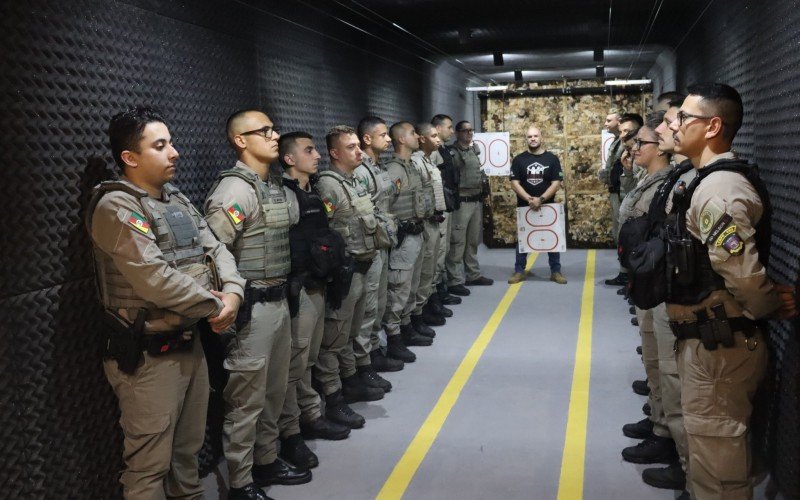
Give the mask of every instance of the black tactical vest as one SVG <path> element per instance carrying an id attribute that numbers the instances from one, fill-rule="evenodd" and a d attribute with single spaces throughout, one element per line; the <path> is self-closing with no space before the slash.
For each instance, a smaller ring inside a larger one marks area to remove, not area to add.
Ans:
<path id="1" fill-rule="evenodd" d="M 760 178 L 756 165 L 733 159 L 723 159 L 699 170 L 698 175 L 686 188 L 684 195 L 673 195 L 674 210 L 665 223 L 667 242 L 667 269 L 669 280 L 667 303 L 690 305 L 699 303 L 716 290 L 725 289 L 724 279 L 712 269 L 707 245 L 690 234 L 685 227 L 686 214 L 689 208 L 692 196 L 699 183 L 711 173 L 722 170 L 737 172 L 744 176 L 756 189 L 763 205 L 763 215 L 754 228 L 756 233 L 755 239 L 760 261 L 765 268 L 768 264 L 771 239 L 771 222 L 772 208 L 766 186 Z"/>

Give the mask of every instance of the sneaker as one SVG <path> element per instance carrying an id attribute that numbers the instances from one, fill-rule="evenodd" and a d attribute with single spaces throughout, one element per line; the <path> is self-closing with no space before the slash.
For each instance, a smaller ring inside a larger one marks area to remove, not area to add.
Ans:
<path id="1" fill-rule="evenodd" d="M 567 284 L 567 281 L 565 277 L 559 272 L 553 272 L 550 277 L 550 281 L 552 281 L 558 284 Z"/>
<path id="2" fill-rule="evenodd" d="M 677 453 L 674 441 L 670 438 L 665 438 L 656 436 L 652 436 L 633 446 L 627 447 L 622 450 L 622 455 L 623 459 L 631 463 L 646 464 L 659 463 L 670 464 L 679 459 Z"/>
<path id="3" fill-rule="evenodd" d="M 404 367 L 404 362 L 398 359 L 394 359 L 386 356 L 380 348 L 374 350 L 370 353 L 371 363 L 372 367 L 378 372 L 392 372 L 401 371 Z"/>
<path id="4" fill-rule="evenodd" d="M 514 284 L 519 283 L 525 280 L 526 276 L 522 273 L 517 273 L 515 272 L 508 280 L 509 285 L 510 284 Z"/>
<path id="5" fill-rule="evenodd" d="M 469 296 L 471 292 L 464 285 L 458 284 L 460 285 L 454 285 L 447 288 L 450 294 L 458 296 Z"/>
<path id="6" fill-rule="evenodd" d="M 686 488 L 686 475 L 682 468 L 681 463 L 677 461 L 664 468 L 651 468 L 645 469 L 642 473 L 642 478 L 645 483 L 656 488 L 682 491 Z"/>
<path id="7" fill-rule="evenodd" d="M 652 432 L 654 424 L 648 417 L 637 422 L 623 425 L 622 429 L 624 436 L 634 439 L 646 439 L 652 436 Z"/>
<path id="8" fill-rule="evenodd" d="M 633 392 L 639 395 L 645 396 L 649 395 L 651 391 L 647 379 L 643 380 L 637 380 L 633 381 L 632 386 Z"/>
<path id="9" fill-rule="evenodd" d="M 467 280 L 465 284 L 468 286 L 489 286 L 493 285 L 493 280 L 480 275 L 479 277 L 473 280 Z"/>

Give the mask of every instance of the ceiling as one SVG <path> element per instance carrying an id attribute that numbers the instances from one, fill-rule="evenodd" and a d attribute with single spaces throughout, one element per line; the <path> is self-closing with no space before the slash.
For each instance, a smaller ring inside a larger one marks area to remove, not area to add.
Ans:
<path id="1" fill-rule="evenodd" d="M 551 0 L 547 1 L 517 0 L 300 0 L 307 5 L 315 4 L 334 18 L 368 34 L 365 38 L 372 44 L 378 38 L 402 54 L 412 53 L 427 62 L 449 61 L 485 81 L 514 81 L 514 70 L 521 70 L 524 81 L 569 78 L 595 78 L 595 64 L 604 64 L 606 77 L 644 77 L 662 50 L 676 46 L 687 33 L 707 3 L 694 0 Z M 604 49 L 603 63 L 595 62 L 593 49 Z M 503 65 L 495 65 L 493 55 L 497 52 L 503 53 Z"/>

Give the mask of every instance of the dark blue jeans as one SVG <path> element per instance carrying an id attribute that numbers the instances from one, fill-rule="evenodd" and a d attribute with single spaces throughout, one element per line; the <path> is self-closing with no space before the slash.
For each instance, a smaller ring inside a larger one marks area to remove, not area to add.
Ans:
<path id="1" fill-rule="evenodd" d="M 551 273 L 560 272 L 561 268 L 560 261 L 560 252 L 548 252 L 548 261 Z M 516 251 L 515 273 L 524 273 L 528 254 L 524 253 L 520 253 L 517 246 Z"/>

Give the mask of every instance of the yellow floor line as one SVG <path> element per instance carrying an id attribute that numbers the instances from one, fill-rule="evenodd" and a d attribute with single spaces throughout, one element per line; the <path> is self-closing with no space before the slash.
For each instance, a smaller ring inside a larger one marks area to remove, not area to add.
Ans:
<path id="1" fill-rule="evenodd" d="M 592 345 L 592 332 L 595 262 L 595 251 L 590 249 L 587 253 L 587 262 L 581 302 L 581 311 L 575 360 L 564 448 L 562 460 L 558 494 L 558 500 L 581 500 L 583 495 L 586 437 L 588 414 Z"/>
<path id="2" fill-rule="evenodd" d="M 437 436 L 470 376 L 516 296 L 522 283 L 511 285 L 462 361 L 440 396 L 436 404 L 386 481 L 376 498 L 381 500 L 398 499 L 402 497 Z M 530 270 L 538 254 L 533 252 L 528 258 L 526 270 Z"/>

